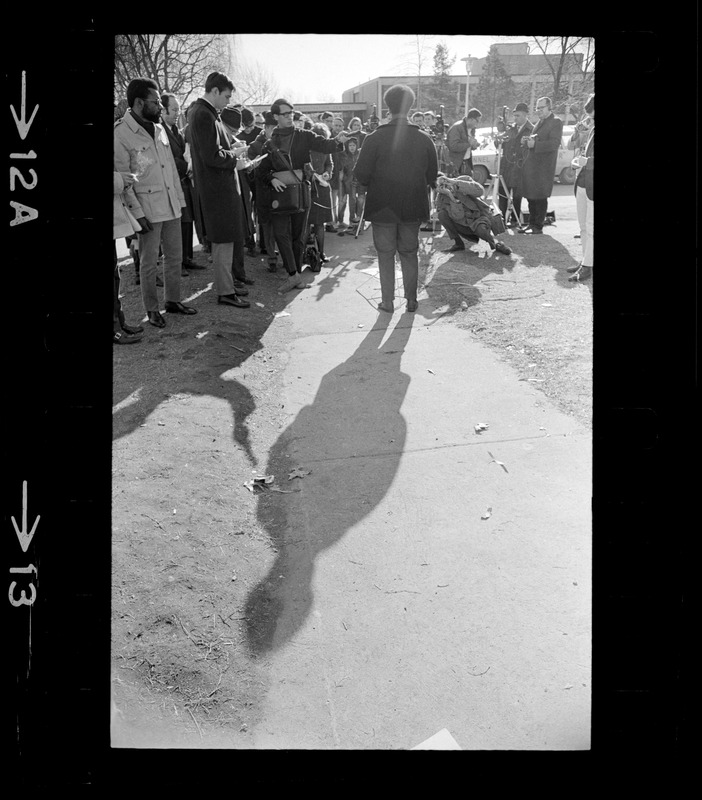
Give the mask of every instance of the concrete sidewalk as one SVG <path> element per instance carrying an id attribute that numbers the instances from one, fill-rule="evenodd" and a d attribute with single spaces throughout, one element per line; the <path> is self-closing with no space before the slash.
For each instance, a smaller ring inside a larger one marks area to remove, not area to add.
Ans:
<path id="1" fill-rule="evenodd" d="M 588 749 L 590 740 L 591 434 L 551 406 L 544 396 L 471 336 L 436 313 L 425 295 L 416 314 L 405 313 L 398 268 L 398 310 L 391 316 L 374 310 L 380 291 L 370 229 L 357 240 L 347 236 L 326 249 L 338 255 L 288 306 L 289 347 L 283 399 L 290 421 L 270 453 L 266 472 L 301 466 L 312 473 L 290 483 L 300 492 L 275 496 L 283 528 L 269 529 L 279 553 L 268 575 L 248 597 L 251 618 L 269 620 L 263 630 L 251 631 L 250 642 L 271 673 L 261 721 L 252 733 L 257 748 L 410 749 L 446 728 L 462 749 Z M 271 513 L 259 505 L 259 519 L 265 524 Z M 480 422 L 490 425 L 481 435 L 473 427 Z"/>

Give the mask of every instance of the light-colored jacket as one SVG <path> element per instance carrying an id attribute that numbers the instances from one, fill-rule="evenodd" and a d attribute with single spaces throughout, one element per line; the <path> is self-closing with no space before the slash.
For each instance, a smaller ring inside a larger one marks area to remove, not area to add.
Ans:
<path id="1" fill-rule="evenodd" d="M 124 181 L 121 173 L 114 171 L 113 230 L 113 239 L 131 236 L 135 233 L 140 231 L 140 227 L 126 205 L 123 193 L 124 191 Z"/>
<path id="2" fill-rule="evenodd" d="M 154 223 L 180 218 L 182 209 L 186 204 L 168 137 L 163 125 L 156 123 L 154 139 L 136 120 L 128 110 L 123 117 L 114 124 L 114 171 L 138 173 L 138 182 L 124 192 L 127 207 L 136 219 L 143 217 Z"/>
<path id="3" fill-rule="evenodd" d="M 470 135 L 466 118 L 463 118 L 452 125 L 447 132 L 446 143 L 450 158 L 454 166 L 457 170 L 461 168 L 463 160 L 471 158 L 473 149 L 477 149 L 479 143 L 475 138 Z"/>

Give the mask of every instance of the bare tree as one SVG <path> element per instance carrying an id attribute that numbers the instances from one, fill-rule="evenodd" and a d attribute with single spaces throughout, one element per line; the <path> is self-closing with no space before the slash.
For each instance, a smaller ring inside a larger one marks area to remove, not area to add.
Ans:
<path id="1" fill-rule="evenodd" d="M 257 104 L 272 103 L 278 94 L 278 84 L 270 69 L 258 61 L 238 62 L 234 69 L 233 78 L 237 91 L 237 100 L 244 105 L 251 104 Z"/>
<path id="2" fill-rule="evenodd" d="M 416 107 L 421 109 L 422 93 L 422 77 L 424 72 L 430 73 L 426 71 L 425 67 L 433 58 L 432 44 L 436 36 L 434 35 L 421 35 L 417 34 L 412 38 L 412 42 L 408 44 L 407 49 L 411 54 L 408 59 L 401 63 L 400 68 L 417 75 L 417 88 Z"/>
<path id="3" fill-rule="evenodd" d="M 225 37 L 219 34 L 119 34 L 115 36 L 115 64 L 114 68 L 115 100 L 125 97 L 127 84 L 136 77 L 149 77 L 156 81 L 160 92 L 170 91 L 178 95 L 182 103 L 186 104 L 191 94 L 203 88 L 207 75 L 213 71 L 227 71 L 231 58 L 229 43 Z"/>
<path id="4" fill-rule="evenodd" d="M 591 67 L 594 71 L 594 40 L 590 37 L 566 36 L 533 36 L 533 40 L 543 55 L 546 66 L 546 71 L 550 71 L 553 84 L 553 88 L 551 93 L 554 104 L 564 103 L 567 99 L 567 91 L 563 86 L 566 79 L 576 72 L 583 80 L 587 77 L 584 73 L 587 68 L 592 75 Z"/>

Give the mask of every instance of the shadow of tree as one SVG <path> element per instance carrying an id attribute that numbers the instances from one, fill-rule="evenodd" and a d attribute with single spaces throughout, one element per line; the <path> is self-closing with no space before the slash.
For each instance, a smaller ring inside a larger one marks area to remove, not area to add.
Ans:
<path id="1" fill-rule="evenodd" d="M 257 513 L 260 521 L 267 529 L 278 555 L 268 573 L 248 595 L 245 614 L 248 645 L 256 654 L 280 647 L 303 625 L 313 603 L 312 580 L 317 555 L 338 541 L 381 502 L 393 481 L 401 459 L 406 435 L 406 424 L 400 412 L 410 380 L 401 370 L 401 358 L 410 336 L 414 317 L 408 313 L 393 318 L 381 313 L 354 353 L 324 376 L 312 403 L 301 409 L 292 423 L 283 431 L 270 451 L 267 473 L 284 472 L 291 462 L 284 457 L 293 449 L 300 464 L 314 465 L 314 479 L 308 479 L 301 493 L 288 496 L 261 494 Z M 393 320 L 396 326 L 383 344 L 383 338 Z M 287 515 L 287 525 L 279 523 Z"/>

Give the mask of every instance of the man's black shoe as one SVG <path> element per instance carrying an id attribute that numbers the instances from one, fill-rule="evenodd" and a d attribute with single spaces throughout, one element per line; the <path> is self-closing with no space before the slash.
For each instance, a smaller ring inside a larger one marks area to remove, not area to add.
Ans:
<path id="1" fill-rule="evenodd" d="M 218 296 L 218 304 L 224 304 L 229 305 L 241 308 L 246 308 L 250 307 L 250 302 L 242 299 L 235 294 L 229 294 L 229 295 Z"/>
<path id="2" fill-rule="evenodd" d="M 124 324 L 121 329 L 126 333 L 132 335 L 139 333 L 143 333 L 144 329 L 142 326 L 131 326 Z"/>
<path id="3" fill-rule="evenodd" d="M 244 280 L 239 283 L 242 283 L 246 285 L 254 285 L 255 281 L 252 279 L 247 277 L 247 278 L 242 279 Z M 236 283 L 235 281 L 235 285 L 236 287 Z"/>
<path id="4" fill-rule="evenodd" d="M 245 285 L 241 282 L 235 281 L 234 284 L 234 289 L 236 294 L 242 296 L 248 296 L 249 292 Z"/>
<path id="5" fill-rule="evenodd" d="M 521 231 L 525 234 L 529 234 L 534 235 L 543 234 L 543 230 L 540 228 L 530 228 L 523 231 Z"/>
<path id="6" fill-rule="evenodd" d="M 188 269 L 197 268 L 197 266 L 191 258 L 187 257 L 183 259 L 182 263 L 182 267 Z"/>
<path id="7" fill-rule="evenodd" d="M 566 272 L 571 274 L 576 272 L 581 269 L 581 265 L 577 265 L 566 269 Z"/>
<path id="8" fill-rule="evenodd" d="M 148 312 L 148 322 L 156 327 L 160 328 L 164 328 L 166 326 L 166 322 L 164 318 L 159 311 Z"/>
<path id="9" fill-rule="evenodd" d="M 495 245 L 495 249 L 499 252 L 503 254 L 508 255 L 512 252 L 510 248 L 502 242 L 496 240 Z"/>
<path id="10" fill-rule="evenodd" d="M 446 249 L 445 252 L 453 252 L 462 251 L 466 249 L 464 245 L 461 243 L 456 242 L 452 247 Z"/>
<path id="11" fill-rule="evenodd" d="M 165 304 L 165 311 L 169 313 L 178 313 L 188 315 L 193 315 L 197 313 L 197 309 L 193 307 L 184 305 L 182 302 L 167 301 Z"/>
<path id="12" fill-rule="evenodd" d="M 123 331 L 123 332 L 115 331 L 117 332 L 113 332 L 113 344 L 119 344 L 121 345 L 135 343 L 141 341 L 143 337 L 143 333 L 137 333 L 131 334 Z"/>

